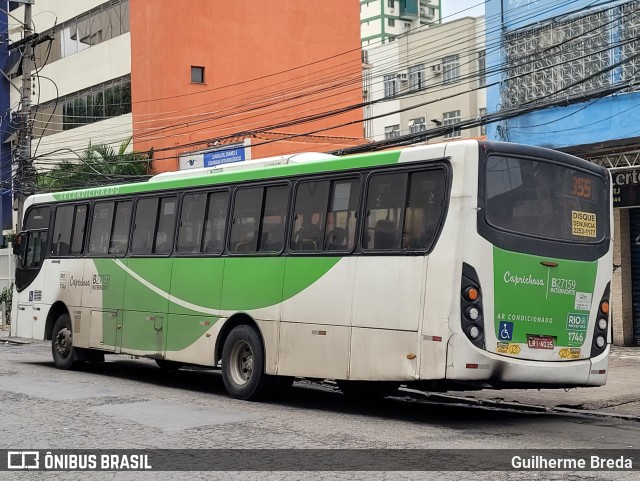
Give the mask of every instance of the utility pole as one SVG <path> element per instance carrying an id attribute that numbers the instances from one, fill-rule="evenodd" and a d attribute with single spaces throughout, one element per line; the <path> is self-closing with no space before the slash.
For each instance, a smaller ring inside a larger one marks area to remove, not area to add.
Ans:
<path id="1" fill-rule="evenodd" d="M 35 171 L 31 154 L 31 97 L 32 93 L 31 82 L 31 74 L 33 66 L 33 46 L 37 38 L 32 29 L 32 5 L 36 0 L 19 0 L 15 2 L 24 4 L 24 30 L 23 39 L 9 46 L 9 51 L 18 48 L 23 48 L 22 65 L 21 106 L 19 117 L 18 144 L 16 159 L 16 168 L 14 178 L 14 208 L 17 212 L 17 232 L 21 231 L 25 199 L 31 188 L 35 179 Z"/>
<path id="2" fill-rule="evenodd" d="M 33 161 L 31 157 L 31 76 L 33 53 L 32 42 L 26 42 L 24 49 L 24 53 L 22 61 L 22 86 L 19 136 L 18 151 L 18 169 L 16 179 L 18 189 L 17 196 L 17 231 L 19 232 L 22 228 L 22 220 L 24 212 L 24 205 L 27 193 L 27 189 L 33 180 Z M 33 0 L 25 0 L 24 23 L 24 32 L 23 39 L 29 39 L 33 33 L 32 26 L 32 6 Z"/>

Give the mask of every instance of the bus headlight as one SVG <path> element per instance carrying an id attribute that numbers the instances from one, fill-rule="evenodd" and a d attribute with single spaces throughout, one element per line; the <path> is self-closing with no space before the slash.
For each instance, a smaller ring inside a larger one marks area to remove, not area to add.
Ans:
<path id="1" fill-rule="evenodd" d="M 595 340 L 596 346 L 599 348 L 603 348 L 606 342 L 604 337 L 600 335 L 601 336 L 597 336 Z"/>
<path id="2" fill-rule="evenodd" d="M 479 316 L 479 312 L 477 308 L 476 307 L 472 307 L 467 310 L 467 315 L 471 320 L 475 321 L 477 320 Z"/>
<path id="3" fill-rule="evenodd" d="M 606 330 L 607 326 L 607 320 L 603 318 L 599 318 L 601 319 L 598 319 L 598 326 L 599 330 L 604 331 Z"/>

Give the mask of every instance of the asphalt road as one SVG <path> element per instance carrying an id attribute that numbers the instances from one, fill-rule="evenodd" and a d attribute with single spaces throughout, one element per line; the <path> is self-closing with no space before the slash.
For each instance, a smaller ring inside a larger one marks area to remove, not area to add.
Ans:
<path id="1" fill-rule="evenodd" d="M 350 402 L 331 384 L 297 382 L 285 399 L 266 403 L 255 403 L 233 400 L 226 395 L 219 372 L 186 369 L 168 373 L 161 371 L 153 361 L 112 356 L 103 364 L 92 364 L 79 371 L 59 371 L 52 364 L 49 343 L 36 342 L 29 345 L 0 344 L 0 449 L 72 449 L 229 448 L 416 449 L 540 448 L 551 449 L 585 448 L 597 453 L 603 449 L 640 448 L 640 423 L 632 420 L 488 408 L 409 398 L 388 398 L 381 402 L 368 405 Z M 20 479 L 327 479 L 596 479 L 640 479 L 640 473 L 600 472 L 554 472 L 536 473 L 496 472 L 475 474 L 455 472 L 422 473 L 418 472 L 315 472 L 231 473 L 227 472 L 83 473 L 19 473 Z M 18 479 L 15 473 L 4 472 L 0 478 Z"/>

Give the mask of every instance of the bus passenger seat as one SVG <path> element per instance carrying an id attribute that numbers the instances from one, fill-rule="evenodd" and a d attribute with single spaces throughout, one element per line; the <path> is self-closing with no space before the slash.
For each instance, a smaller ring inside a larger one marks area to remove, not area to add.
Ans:
<path id="1" fill-rule="evenodd" d="M 313 250 L 311 251 L 320 250 L 320 246 L 322 237 L 322 233 L 320 227 L 315 224 L 306 224 L 299 229 L 295 234 L 294 239 L 298 242 L 296 242 L 298 250 Z"/>
<path id="2" fill-rule="evenodd" d="M 346 237 L 346 232 L 344 228 L 336 227 L 327 234 L 327 250 L 340 250 L 344 249 L 345 245 Z"/>
<path id="3" fill-rule="evenodd" d="M 373 249 L 393 249 L 397 247 L 397 230 L 394 222 L 381 219 L 376 222 L 374 229 L 374 242 Z"/>
<path id="4" fill-rule="evenodd" d="M 314 251 L 319 250 L 317 244 L 314 240 L 310 239 L 304 239 L 300 242 L 299 246 L 299 250 L 306 251 Z"/>

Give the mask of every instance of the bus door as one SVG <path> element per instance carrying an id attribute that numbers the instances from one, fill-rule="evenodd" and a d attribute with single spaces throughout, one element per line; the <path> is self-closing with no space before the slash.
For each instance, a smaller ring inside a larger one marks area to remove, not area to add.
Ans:
<path id="1" fill-rule="evenodd" d="M 84 276 L 84 269 L 85 259 L 83 255 L 85 232 L 89 207 L 87 202 L 77 204 L 61 204 L 55 207 L 53 214 L 53 227 L 44 281 L 45 289 L 43 293 L 43 301 L 45 306 L 50 306 L 61 300 L 68 308 L 73 328 L 73 344 L 82 347 L 86 346 L 89 330 L 88 320 L 83 318 L 82 297 L 85 286 L 90 284 L 90 280 Z M 33 317 L 40 317 L 42 321 L 42 329 L 44 329 L 46 312 L 39 315 L 35 312 Z"/>
<path id="2" fill-rule="evenodd" d="M 11 336 L 31 338 L 35 335 L 39 337 L 44 335 L 44 315 L 42 311 L 42 294 L 44 286 L 44 263 L 46 252 L 50 212 L 50 206 L 30 208 L 25 218 L 25 231 L 19 234 L 14 247 L 14 252 L 17 256 L 16 263 L 16 276 L 15 285 L 18 292 L 17 299 L 17 317 L 12 325 Z M 41 327 L 35 324 L 42 323 Z"/>

